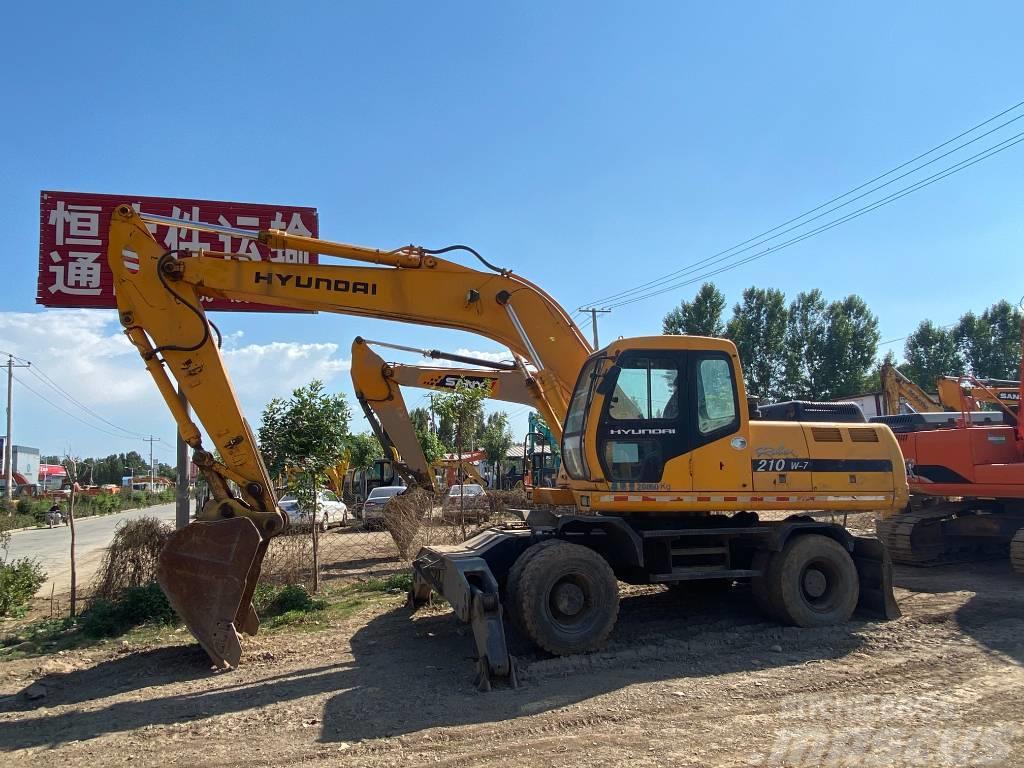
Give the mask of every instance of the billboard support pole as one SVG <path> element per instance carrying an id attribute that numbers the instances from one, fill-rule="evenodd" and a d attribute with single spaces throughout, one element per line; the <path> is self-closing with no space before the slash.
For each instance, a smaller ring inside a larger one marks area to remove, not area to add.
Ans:
<path id="1" fill-rule="evenodd" d="M 176 435 L 177 459 L 176 514 L 175 519 L 177 529 L 181 529 L 189 525 L 190 511 L 189 493 L 191 476 L 188 449 L 189 447 L 178 431 Z M 178 396 L 187 416 L 189 410 L 189 404 L 182 388 L 179 384 Z"/>

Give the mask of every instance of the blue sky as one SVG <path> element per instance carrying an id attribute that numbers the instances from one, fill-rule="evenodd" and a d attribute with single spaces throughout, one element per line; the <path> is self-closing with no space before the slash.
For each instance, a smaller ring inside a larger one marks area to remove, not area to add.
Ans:
<path id="1" fill-rule="evenodd" d="M 63 7 L 20 4 L 5 11 L 9 35 L 0 54 L 7 118 L 1 124 L 0 222 L 7 236 L 0 342 L 93 402 L 96 411 L 119 425 L 172 439 L 173 427 L 136 361 L 117 351 L 117 326 L 103 311 L 84 318 L 44 311 L 34 305 L 39 189 L 54 189 L 316 205 L 323 237 L 374 246 L 472 244 L 489 259 L 538 281 L 569 309 L 656 277 L 746 239 L 879 174 L 1021 100 L 1019 37 L 1024 9 L 1017 3 L 858 4 L 843 10 L 824 4 L 563 3 L 494 5 L 469 3 L 307 4 L 231 3 L 166 5 L 94 3 Z M 732 304 L 748 285 L 863 295 L 880 318 L 883 339 L 904 336 L 925 316 L 943 324 L 1004 298 L 1017 303 L 1024 291 L 1019 275 L 1024 144 L 842 227 L 714 278 Z M 234 341 L 236 380 L 252 421 L 265 400 L 313 373 L 348 393 L 347 350 L 354 335 L 423 346 L 496 352 L 493 343 L 469 335 L 337 316 L 217 316 Z M 15 442 L 85 454 L 142 448 L 141 442 L 104 436 L 17 388 Z M 602 316 L 602 337 L 657 333 L 665 311 L 698 287 L 689 286 Z M 516 432 L 525 431 L 525 411 L 516 414 Z"/>

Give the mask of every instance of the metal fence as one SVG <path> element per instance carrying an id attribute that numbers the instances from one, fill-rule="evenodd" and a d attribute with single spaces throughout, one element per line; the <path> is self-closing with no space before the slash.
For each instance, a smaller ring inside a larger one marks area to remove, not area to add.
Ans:
<path id="1" fill-rule="evenodd" d="M 357 509 L 351 509 L 346 522 L 317 531 L 319 573 L 321 584 L 342 583 L 406 570 L 420 548 L 429 545 L 448 545 L 460 543 L 484 527 L 501 522 L 521 519 L 515 510 L 527 506 L 525 494 L 521 491 L 488 491 L 486 508 L 469 510 L 462 509 L 456 504 L 443 504 L 441 499 L 422 492 L 408 499 L 396 497 L 387 504 L 383 521 L 364 521 Z M 274 584 L 300 583 L 310 585 L 313 580 L 313 531 L 308 527 L 293 529 L 271 541 L 262 569 L 262 580 Z"/>

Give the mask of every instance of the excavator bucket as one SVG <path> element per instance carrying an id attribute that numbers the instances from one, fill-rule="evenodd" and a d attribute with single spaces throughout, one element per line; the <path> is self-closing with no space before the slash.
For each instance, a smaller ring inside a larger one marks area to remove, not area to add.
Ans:
<path id="1" fill-rule="evenodd" d="M 157 580 L 170 603 L 217 667 L 232 668 L 238 665 L 242 653 L 238 633 L 255 634 L 259 627 L 259 621 L 251 602 L 267 544 L 252 521 L 246 518 L 237 517 L 213 522 L 194 522 L 173 534 L 161 552 L 158 565 Z"/>
<path id="2" fill-rule="evenodd" d="M 901 613 L 893 592 L 893 572 L 891 558 L 883 544 L 876 539 L 864 537 L 854 537 L 852 557 L 857 568 L 860 585 L 858 608 L 863 611 L 880 617 L 887 620 L 899 618 Z"/>

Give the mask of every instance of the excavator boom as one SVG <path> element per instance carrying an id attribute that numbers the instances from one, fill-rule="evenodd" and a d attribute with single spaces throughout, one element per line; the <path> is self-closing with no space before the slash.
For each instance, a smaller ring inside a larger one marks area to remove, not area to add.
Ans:
<path id="1" fill-rule="evenodd" d="M 371 427 L 386 451 L 393 448 L 400 458 L 395 467 L 408 483 L 437 491 L 434 469 L 448 468 L 448 462 L 428 462 L 418 441 L 402 392 L 403 387 L 425 388 L 437 391 L 452 391 L 460 385 L 483 389 L 489 398 L 532 406 L 538 405 L 530 379 L 524 376 L 524 369 L 514 364 L 501 364 L 495 368 L 450 368 L 388 363 L 372 349 L 371 345 L 408 348 L 357 338 L 353 341 L 351 374 L 355 394 Z M 420 350 L 439 359 L 450 359 L 479 364 L 488 362 L 459 355 L 453 355 L 432 350 Z M 480 480 L 478 473 L 473 479 Z"/>
<path id="2" fill-rule="evenodd" d="M 296 236 L 273 230 L 258 233 L 196 222 L 183 222 L 139 213 L 129 205 L 120 205 L 112 213 L 107 259 L 114 276 L 120 321 L 160 391 L 211 490 L 211 499 L 197 515 L 197 522 L 175 533 L 161 557 L 158 579 L 172 605 L 218 666 L 236 666 L 241 654 L 238 633 L 255 633 L 260 625 L 250 602 L 269 539 L 285 531 L 288 520 L 278 507 L 272 483 L 224 366 L 219 347 L 219 334 L 200 304 L 203 297 L 222 297 L 307 310 L 330 311 L 473 331 L 499 342 L 533 367 L 530 383 L 535 402 L 553 422 L 565 409 L 576 375 L 591 350 L 581 333 L 563 309 L 540 288 L 504 270 L 474 271 L 416 246 L 384 251 Z M 374 266 L 284 264 L 230 260 L 230 255 L 168 250 L 154 240 L 146 221 L 248 237 L 274 248 L 292 248 L 351 260 Z M 179 390 L 213 445 L 204 446 L 200 430 L 177 394 Z"/>

